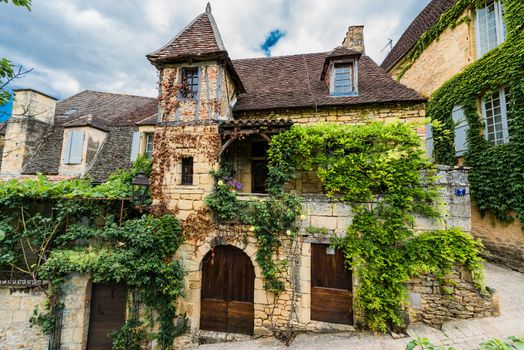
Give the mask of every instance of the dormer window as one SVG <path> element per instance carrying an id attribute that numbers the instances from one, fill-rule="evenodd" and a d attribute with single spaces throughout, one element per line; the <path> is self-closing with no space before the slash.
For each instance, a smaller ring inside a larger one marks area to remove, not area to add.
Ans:
<path id="1" fill-rule="evenodd" d="M 81 164 L 82 162 L 83 149 L 84 139 L 84 131 L 67 131 L 64 144 L 63 157 L 63 164 Z"/>
<path id="2" fill-rule="evenodd" d="M 194 67 L 190 68 L 188 67 L 182 69 L 182 86 L 180 90 L 182 97 L 190 99 L 195 99 L 198 94 L 199 84 L 199 80 L 198 67 Z"/>

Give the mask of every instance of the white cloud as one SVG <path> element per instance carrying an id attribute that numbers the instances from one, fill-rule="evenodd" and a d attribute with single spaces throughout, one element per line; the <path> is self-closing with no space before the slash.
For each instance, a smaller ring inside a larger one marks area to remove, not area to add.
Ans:
<path id="1" fill-rule="evenodd" d="M 154 69 L 145 58 L 146 54 L 164 45 L 205 8 L 207 0 L 134 0 L 122 1 L 92 0 L 47 0 L 33 2 L 33 8 L 31 12 L 6 4 L 0 5 L 0 30 L 3 34 L 0 52 L 18 62 L 35 69 L 30 76 L 18 82 L 20 86 L 36 88 L 64 98 L 84 89 L 89 89 L 156 96 L 156 75 Z M 428 0 L 354 0 L 350 2 L 343 0 L 320 1 L 316 0 L 213 0 L 212 10 L 231 58 L 258 57 L 263 55 L 259 47 L 269 32 L 275 29 L 286 31 L 287 35 L 272 48 L 272 55 L 327 51 L 341 44 L 348 26 L 354 24 L 365 24 L 366 50 L 371 57 L 380 62 L 386 54 L 380 52 L 390 38 L 396 40 L 418 12 L 427 4 Z"/>

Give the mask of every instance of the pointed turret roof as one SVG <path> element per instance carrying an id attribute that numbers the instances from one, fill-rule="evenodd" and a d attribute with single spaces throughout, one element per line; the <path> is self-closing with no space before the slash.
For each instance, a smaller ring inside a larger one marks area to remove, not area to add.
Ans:
<path id="1" fill-rule="evenodd" d="M 174 63 L 186 61 L 196 61 L 211 60 L 215 59 L 224 62 L 236 86 L 239 93 L 245 92 L 243 85 L 234 67 L 222 41 L 222 39 L 214 18 L 211 13 L 211 7 L 208 2 L 205 12 L 198 16 L 191 22 L 165 46 L 156 51 L 151 53 L 146 56 L 150 62 L 158 68 L 164 63 Z"/>
<path id="2" fill-rule="evenodd" d="M 154 64 L 169 61 L 176 61 L 184 59 L 203 59 L 227 56 L 227 52 L 221 38 L 220 33 L 211 12 L 211 7 L 208 2 L 205 12 L 198 16 L 191 22 L 165 46 L 154 52 L 147 55 L 147 58 Z"/>

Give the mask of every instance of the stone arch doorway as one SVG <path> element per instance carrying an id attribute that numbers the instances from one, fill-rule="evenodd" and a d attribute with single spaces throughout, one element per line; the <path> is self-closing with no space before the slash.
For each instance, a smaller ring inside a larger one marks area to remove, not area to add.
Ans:
<path id="1" fill-rule="evenodd" d="M 200 329 L 205 330 L 252 335 L 254 324 L 254 285 L 255 273 L 253 265 L 249 257 L 240 249 L 230 245 L 216 247 L 207 253 L 203 260 L 202 265 L 201 307 L 200 320 Z"/>

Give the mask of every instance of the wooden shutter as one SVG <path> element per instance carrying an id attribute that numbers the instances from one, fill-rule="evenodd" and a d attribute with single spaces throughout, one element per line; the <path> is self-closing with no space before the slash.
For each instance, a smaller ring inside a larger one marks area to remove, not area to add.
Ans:
<path id="1" fill-rule="evenodd" d="M 468 126 L 464 112 L 463 108 L 460 106 L 455 106 L 452 112 L 452 117 L 455 127 L 454 137 L 455 151 L 456 156 L 462 156 L 465 152 L 467 148 L 467 136 Z"/>
<path id="2" fill-rule="evenodd" d="M 69 159 L 69 164 L 80 164 L 82 161 L 82 156 L 84 137 L 84 132 L 82 131 L 72 131 L 70 140 L 71 140 L 70 146 Z"/>
<path id="3" fill-rule="evenodd" d="M 130 160 L 135 162 L 138 156 L 140 143 L 140 132 L 133 132 L 132 145 L 131 151 L 131 155 Z"/>
<path id="4" fill-rule="evenodd" d="M 65 137 L 65 139 L 63 145 L 64 149 L 63 154 L 63 164 L 67 164 L 69 163 L 70 149 L 72 131 L 67 131 Z"/>

